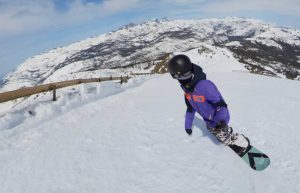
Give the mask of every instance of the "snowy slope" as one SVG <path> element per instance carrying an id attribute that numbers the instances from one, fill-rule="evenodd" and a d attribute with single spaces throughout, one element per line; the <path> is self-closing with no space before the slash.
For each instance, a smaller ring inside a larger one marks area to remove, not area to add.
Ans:
<path id="1" fill-rule="evenodd" d="M 127 85 L 119 86 L 113 83 L 108 83 L 99 89 L 100 93 L 81 99 L 82 104 L 60 98 L 57 103 L 50 103 L 35 109 L 37 113 L 9 129 L 0 129 L 0 192 L 10 193 L 55 192 L 90 193 L 94 192 L 111 193 L 153 192 L 162 193 L 187 192 L 191 193 L 206 192 L 251 193 L 300 192 L 300 157 L 297 153 L 300 146 L 298 138 L 300 134 L 298 119 L 300 111 L 300 82 L 268 77 L 239 72 L 230 72 L 225 70 L 216 72 L 208 70 L 208 78 L 215 82 L 223 94 L 229 106 L 231 114 L 231 124 L 235 130 L 243 133 L 249 137 L 254 145 L 268 154 L 272 160 L 270 167 L 262 172 L 253 171 L 229 149 L 219 144 L 207 131 L 201 118 L 197 117 L 194 122 L 194 134 L 190 137 L 184 132 L 184 120 L 185 106 L 182 92 L 177 83 L 167 75 L 155 76 L 141 84 L 142 79 L 133 79 Z M 101 92 L 107 92 L 105 96 Z"/>

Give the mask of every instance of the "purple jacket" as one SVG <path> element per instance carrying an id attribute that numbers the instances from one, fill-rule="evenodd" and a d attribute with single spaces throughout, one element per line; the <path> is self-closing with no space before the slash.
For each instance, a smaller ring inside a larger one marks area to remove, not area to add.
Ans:
<path id="1" fill-rule="evenodd" d="M 206 80 L 204 75 L 204 79 L 202 79 L 194 81 L 194 85 L 192 85 L 192 89 L 188 89 L 182 85 L 181 86 L 185 93 L 185 101 L 188 107 L 186 112 L 185 123 L 185 129 L 191 129 L 195 114 L 197 111 L 202 117 L 206 123 L 208 127 L 215 127 L 218 122 L 221 121 L 229 122 L 230 118 L 229 112 L 226 104 L 222 96 L 213 82 L 209 80 Z M 201 69 L 201 73 L 206 74 L 203 73 L 201 68 L 195 65 L 195 67 Z M 197 74 L 194 75 L 197 76 Z"/>

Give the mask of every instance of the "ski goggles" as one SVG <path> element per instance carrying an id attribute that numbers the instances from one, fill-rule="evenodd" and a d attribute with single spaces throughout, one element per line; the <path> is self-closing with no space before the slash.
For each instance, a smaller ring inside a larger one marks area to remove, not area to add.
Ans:
<path id="1" fill-rule="evenodd" d="M 194 75 L 193 74 L 190 70 L 189 72 L 187 72 L 183 74 L 171 73 L 171 75 L 174 79 L 181 80 L 185 80 L 190 78 Z"/>

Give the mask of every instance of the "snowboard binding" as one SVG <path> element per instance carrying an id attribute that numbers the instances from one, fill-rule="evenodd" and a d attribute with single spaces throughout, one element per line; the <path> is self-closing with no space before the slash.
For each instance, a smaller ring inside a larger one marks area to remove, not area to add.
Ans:
<path id="1" fill-rule="evenodd" d="M 226 125 L 227 126 L 225 126 L 221 128 L 208 128 L 211 133 L 215 135 L 219 142 L 220 142 L 226 146 L 228 146 L 241 156 L 242 156 L 251 148 L 249 139 L 242 134 L 236 133 L 234 133 L 232 128 Z"/>
<path id="2" fill-rule="evenodd" d="M 228 145 L 229 147 L 235 151 L 238 155 L 242 157 L 251 147 L 249 139 L 242 134 L 234 133 L 233 135 L 232 133 L 231 139 Z"/>
<path id="3" fill-rule="evenodd" d="M 270 158 L 265 154 L 251 145 L 249 139 L 242 134 L 236 133 L 233 132 L 232 128 L 226 125 L 224 127 L 210 128 L 208 126 L 208 129 L 211 133 L 215 135 L 218 140 L 219 141 L 226 146 L 230 147 L 233 151 L 241 157 L 251 168 L 257 171 L 261 171 L 267 168 L 270 164 Z"/>

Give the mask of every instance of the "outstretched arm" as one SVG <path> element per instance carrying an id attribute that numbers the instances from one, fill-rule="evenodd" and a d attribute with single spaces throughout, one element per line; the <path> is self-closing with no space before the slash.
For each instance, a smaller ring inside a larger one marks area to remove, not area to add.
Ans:
<path id="1" fill-rule="evenodd" d="M 191 132 L 193 122 L 195 114 L 195 110 L 193 108 L 190 104 L 188 100 L 185 97 L 185 102 L 187 106 L 187 108 L 185 118 L 185 130 L 186 128 L 187 133 L 190 134 L 192 133 L 188 133 L 189 132 Z M 187 130 L 191 130 L 189 131 L 187 131 Z"/>

